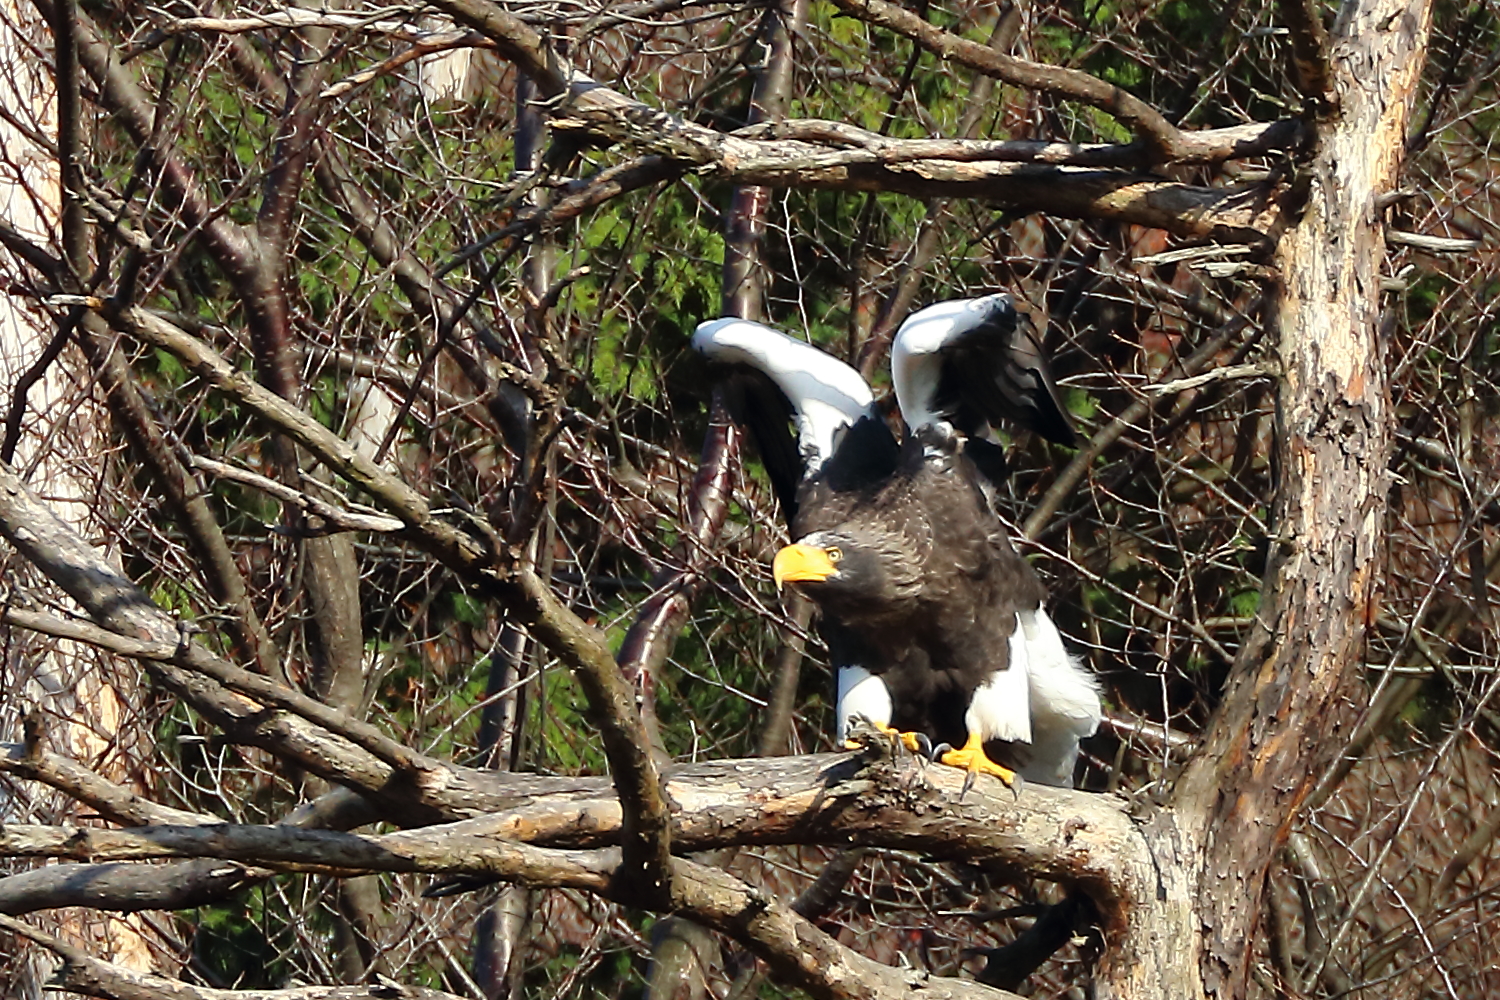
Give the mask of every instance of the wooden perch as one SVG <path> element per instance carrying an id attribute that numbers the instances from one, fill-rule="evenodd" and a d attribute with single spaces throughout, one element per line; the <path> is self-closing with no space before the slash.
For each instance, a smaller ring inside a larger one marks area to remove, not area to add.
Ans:
<path id="1" fill-rule="evenodd" d="M 730 843 L 858 843 L 918 850 L 928 855 L 1015 866 L 1084 886 L 1107 914 L 1105 925 L 1119 931 L 1130 918 L 1123 908 L 1155 897 L 1156 881 L 1146 841 L 1118 798 L 1029 786 L 1019 795 L 984 777 L 965 793 L 965 774 L 876 746 L 860 754 L 713 762 L 679 769 L 670 774 L 666 791 L 674 805 L 673 836 L 680 850 L 694 851 Z M 554 790 L 518 801 L 512 811 L 458 823 L 384 835 L 345 834 L 277 826 L 151 826 L 125 830 L 9 825 L 0 832 L 0 855 L 83 858 L 99 861 L 208 857 L 250 865 L 350 875 L 373 870 L 497 876 L 527 884 L 582 888 L 635 905 L 641 900 L 618 877 L 621 810 L 615 793 L 602 778 L 551 779 Z M 888 969 L 843 949 L 790 910 L 721 871 L 674 858 L 670 909 L 747 940 L 780 973 L 821 995 L 897 995 L 896 984 L 917 973 Z M 868 994 L 836 994 L 818 986 L 816 970 L 837 966 L 890 985 Z M 932 979 L 921 987 L 941 995 L 997 996 L 974 984 Z"/>

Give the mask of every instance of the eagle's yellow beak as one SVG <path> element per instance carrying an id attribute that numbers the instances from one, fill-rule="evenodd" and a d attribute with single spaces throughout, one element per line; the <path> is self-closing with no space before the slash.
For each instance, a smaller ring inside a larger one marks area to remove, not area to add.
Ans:
<path id="1" fill-rule="evenodd" d="M 773 561 L 773 577 L 779 590 L 788 583 L 825 580 L 837 571 L 834 560 L 827 549 L 811 545 L 791 544 L 779 550 Z"/>

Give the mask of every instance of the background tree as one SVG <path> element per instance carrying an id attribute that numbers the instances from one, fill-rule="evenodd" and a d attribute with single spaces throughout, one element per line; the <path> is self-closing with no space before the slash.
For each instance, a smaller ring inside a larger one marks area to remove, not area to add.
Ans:
<path id="1" fill-rule="evenodd" d="M 104 997 L 380 995 L 547 996 L 804 991 L 816 996 L 995 996 L 998 988 L 1127 996 L 1479 995 L 1494 987 L 1496 566 L 1495 287 L 1490 151 L 1500 44 L 1494 7 L 1369 0 L 1344 5 L 896 5 L 877 0 L 762 5 L 437 2 L 419 10 L 164 10 L 36 0 L 8 13 L 5 268 L 12 306 L 0 512 L 5 577 L 0 840 L 0 994 L 35 994 L 53 962 L 64 988 Z M 767 485 L 684 347 L 697 321 L 731 311 L 800 332 L 880 381 L 892 332 L 914 304 L 1007 288 L 1039 319 L 1086 442 L 1076 453 L 1017 438 L 1005 505 L 1052 590 L 1055 615 L 1104 681 L 1112 711 L 1076 791 L 1029 788 L 1018 797 L 887 751 L 828 754 L 827 677 L 803 607 L 778 604 L 766 568 L 782 535 Z M 436 876 L 493 882 L 469 893 L 424 897 Z M 340 994 L 286 992 L 306 982 L 350 985 Z"/>

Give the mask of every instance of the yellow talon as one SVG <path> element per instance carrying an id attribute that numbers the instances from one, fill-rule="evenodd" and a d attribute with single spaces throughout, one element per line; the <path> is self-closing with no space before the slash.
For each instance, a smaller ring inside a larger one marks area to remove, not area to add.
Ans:
<path id="1" fill-rule="evenodd" d="M 977 733 L 970 733 L 964 748 L 957 750 L 949 750 L 940 757 L 940 762 L 946 765 L 970 771 L 970 782 L 974 774 L 981 773 L 993 775 L 1013 789 L 1018 789 L 1021 782 L 1020 777 L 1013 771 L 991 760 L 985 753 L 982 746 L 982 741 Z"/>

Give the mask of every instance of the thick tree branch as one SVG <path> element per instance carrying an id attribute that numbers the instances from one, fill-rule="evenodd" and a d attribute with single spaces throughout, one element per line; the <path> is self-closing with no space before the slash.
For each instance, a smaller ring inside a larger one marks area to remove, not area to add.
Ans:
<path id="1" fill-rule="evenodd" d="M 1210 189 L 1129 175 L 1044 165 L 921 159 L 885 164 L 880 152 L 839 150 L 797 140 L 759 141 L 726 134 L 666 114 L 601 85 L 575 69 L 524 21 L 483 0 L 437 0 L 434 6 L 493 40 L 501 54 L 533 79 L 553 105 L 552 127 L 596 134 L 732 183 L 898 192 L 918 197 L 965 197 L 986 199 L 1016 210 L 1041 211 L 1072 218 L 1107 218 L 1165 229 L 1180 235 L 1260 243 L 1268 226 L 1268 191 L 1255 187 Z M 1200 157 L 1224 147 L 1223 137 L 1200 144 L 1169 126 L 1174 153 Z M 1142 122 L 1158 114 L 1128 94 L 1083 74 L 1103 91 L 1099 99 L 1136 109 Z"/>
<path id="2" fill-rule="evenodd" d="M 1329 66 L 1328 36 L 1322 22 L 1322 15 L 1318 4 L 1312 0 L 1280 0 L 1278 5 L 1290 34 L 1299 87 L 1313 114 L 1322 114 L 1331 107 L 1334 97 Z"/>
<path id="3" fill-rule="evenodd" d="M 818 161 L 821 165 L 896 164 L 927 159 L 973 162 L 995 161 L 1102 168 L 1109 167 L 1139 169 L 1153 165 L 1145 143 L 1115 144 L 957 138 L 920 139 L 888 137 L 848 123 L 813 119 L 801 119 L 748 127 L 733 133 L 748 138 L 792 139 L 846 148 L 842 156 L 832 151 Z M 1174 163 L 1210 163 L 1292 149 L 1304 142 L 1308 134 L 1307 126 L 1298 119 L 1286 119 L 1269 123 L 1255 123 L 1189 133 L 1194 142 Z"/>
<path id="4" fill-rule="evenodd" d="M 58 790 L 114 822 L 127 825 L 169 824 L 180 825 L 218 823 L 221 819 L 213 815 L 189 812 L 160 804 L 107 780 L 73 760 L 44 750 L 39 747 L 20 744 L 0 744 L 0 772 L 41 783 Z"/>
<path id="5" fill-rule="evenodd" d="M 114 864 L 59 864 L 0 878 L 0 913 L 12 915 L 71 906 L 80 906 L 113 912 L 190 909 L 223 901 L 226 896 L 262 881 L 273 872 L 209 858 L 161 865 Z"/>
<path id="6" fill-rule="evenodd" d="M 1064 790 L 1027 788 L 1017 802 L 1009 790 L 984 778 L 966 793 L 964 773 L 877 754 L 874 760 L 848 756 L 715 763 L 689 769 L 670 786 L 684 849 L 698 849 L 731 838 L 744 842 L 872 842 L 1002 864 L 1026 865 L 1105 894 L 1117 919 L 1132 896 L 1152 891 L 1156 881 L 1141 838 L 1118 801 Z M 516 837 L 544 836 L 603 844 L 619 836 L 619 803 L 599 779 L 569 779 L 576 791 L 535 800 L 514 813 L 399 834 L 362 835 L 296 830 L 283 826 L 146 827 L 128 830 L 10 825 L 0 832 L 0 854 L 121 860 L 168 857 L 210 857 L 293 870 L 334 872 L 394 871 L 499 877 L 528 884 L 582 888 L 634 905 L 641 901 L 618 871 L 620 853 L 606 846 L 561 849 L 522 843 Z M 893 996 L 910 987 L 932 996 L 985 995 L 976 985 L 942 980 L 915 981 L 842 948 L 795 913 L 721 871 L 674 859 L 668 908 L 748 942 L 780 975 L 820 996 Z"/>
<path id="7" fill-rule="evenodd" d="M 982 778 L 965 791 L 966 774 L 904 755 L 893 759 L 879 746 L 863 753 L 721 761 L 678 767 L 666 779 L 675 849 L 687 852 L 732 846 L 801 843 L 887 847 L 920 851 L 929 856 L 1025 869 L 1039 877 L 1085 888 L 1114 927 L 1127 919 L 1127 907 L 1141 894 L 1154 897 L 1156 881 L 1146 841 L 1121 799 L 1028 784 L 1018 797 L 997 782 Z M 601 778 L 509 778 L 516 793 L 494 813 L 440 826 L 340 840 L 320 831 L 296 832 L 285 826 L 153 826 L 120 831 L 91 828 L 7 826 L 0 836 L 0 854 L 122 860 L 156 857 L 212 856 L 254 863 L 319 865 L 354 870 L 428 870 L 449 875 L 468 870 L 462 857 L 443 861 L 444 844 L 517 846 L 525 843 L 552 851 L 597 850 L 620 843 L 623 812 L 608 780 Z M 315 857 L 308 853 L 329 842 L 358 853 Z M 492 865 L 520 864 L 513 855 Z M 396 869 L 388 856 L 407 859 Z M 476 868 L 474 874 L 504 874 Z"/>

